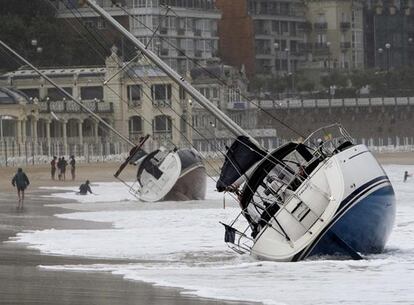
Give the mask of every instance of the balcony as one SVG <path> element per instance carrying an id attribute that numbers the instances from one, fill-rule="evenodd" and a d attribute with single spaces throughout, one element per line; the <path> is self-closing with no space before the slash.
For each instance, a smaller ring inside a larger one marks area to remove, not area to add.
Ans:
<path id="1" fill-rule="evenodd" d="M 48 113 L 52 112 L 59 113 L 82 113 L 86 111 L 81 108 L 78 104 L 73 101 L 68 101 L 63 100 L 59 101 L 44 101 L 39 103 L 39 111 L 42 113 Z M 113 103 L 104 101 L 86 100 L 88 101 L 82 101 L 82 104 L 92 111 L 96 113 L 113 113 Z"/>
<path id="2" fill-rule="evenodd" d="M 340 28 L 342 31 L 346 31 L 350 29 L 351 25 L 350 22 L 340 22 Z"/>
<path id="3" fill-rule="evenodd" d="M 302 22 L 304 23 L 299 23 L 298 28 L 299 26 L 299 30 L 301 30 L 305 32 L 309 32 L 312 31 L 312 23 L 308 22 Z"/>
<path id="4" fill-rule="evenodd" d="M 142 101 L 140 100 L 129 100 L 128 102 L 128 106 L 132 108 L 140 108 L 142 105 Z"/>
<path id="5" fill-rule="evenodd" d="M 326 43 L 322 43 L 318 42 L 314 44 L 314 48 L 318 50 L 322 50 L 327 49 L 325 50 L 329 49 L 328 45 Z"/>
<path id="6" fill-rule="evenodd" d="M 153 100 L 153 106 L 156 107 L 170 107 L 171 105 L 171 100 Z"/>
<path id="7" fill-rule="evenodd" d="M 313 44 L 311 43 L 299 43 L 299 50 L 306 51 L 312 51 L 313 47 Z"/>
<path id="8" fill-rule="evenodd" d="M 328 26 L 327 22 L 318 22 L 314 23 L 314 29 L 317 31 L 323 31 L 327 30 Z"/>
<path id="9" fill-rule="evenodd" d="M 347 49 L 351 48 L 351 42 L 341 42 L 340 44 L 340 48 L 343 49 Z"/>

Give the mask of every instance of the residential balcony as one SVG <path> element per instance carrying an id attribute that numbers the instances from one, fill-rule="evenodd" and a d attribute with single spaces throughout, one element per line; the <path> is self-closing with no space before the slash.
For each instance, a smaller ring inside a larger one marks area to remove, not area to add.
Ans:
<path id="1" fill-rule="evenodd" d="M 299 26 L 299 30 L 301 30 L 305 32 L 308 32 L 312 31 L 312 23 L 310 22 L 302 22 L 304 23 L 299 23 L 298 28 Z"/>
<path id="2" fill-rule="evenodd" d="M 350 29 L 351 25 L 350 22 L 340 22 L 340 28 L 342 31 L 346 31 Z"/>
<path id="3" fill-rule="evenodd" d="M 64 100 L 59 101 L 45 101 L 39 102 L 39 112 L 44 113 L 48 113 L 52 112 L 59 113 L 81 113 L 86 111 L 81 108 L 78 104 L 70 100 L 68 101 Z M 113 103 L 104 101 L 86 100 L 81 102 L 85 106 L 92 111 L 96 113 L 114 113 L 113 107 Z"/>
<path id="4" fill-rule="evenodd" d="M 158 107 L 170 107 L 171 105 L 171 100 L 167 100 L 169 99 L 165 100 L 153 100 L 153 106 Z"/>
<path id="5" fill-rule="evenodd" d="M 323 31 L 327 30 L 328 26 L 327 22 L 315 22 L 314 25 L 314 29 L 318 31 Z"/>
<path id="6" fill-rule="evenodd" d="M 341 42 L 340 44 L 340 48 L 343 49 L 347 49 L 351 48 L 351 42 Z"/>
<path id="7" fill-rule="evenodd" d="M 129 100 L 128 102 L 128 106 L 132 108 L 140 108 L 142 105 L 142 101 L 140 100 Z"/>
<path id="8" fill-rule="evenodd" d="M 313 44 L 311 43 L 299 43 L 299 50 L 308 51 L 312 51 L 313 47 Z"/>

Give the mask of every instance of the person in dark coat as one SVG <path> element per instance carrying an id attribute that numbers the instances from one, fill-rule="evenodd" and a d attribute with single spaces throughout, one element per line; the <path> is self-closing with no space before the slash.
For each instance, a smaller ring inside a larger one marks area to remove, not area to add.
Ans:
<path id="1" fill-rule="evenodd" d="M 72 154 L 70 162 L 71 170 L 71 174 L 72 180 L 76 180 L 75 179 L 76 174 L 75 176 L 76 164 L 75 158 Z"/>
<path id="2" fill-rule="evenodd" d="M 406 182 L 408 178 L 409 177 L 413 176 L 407 172 L 409 171 L 405 171 L 404 173 L 404 177 L 403 182 Z"/>
<path id="3" fill-rule="evenodd" d="M 65 180 L 66 180 L 66 175 L 65 177 L 66 170 L 66 166 L 67 168 L 68 162 L 64 159 L 66 158 L 62 157 L 61 162 L 61 169 L 62 179 Z"/>
<path id="4" fill-rule="evenodd" d="M 60 180 L 62 180 L 62 158 L 60 157 L 57 162 L 58 178 Z"/>
<path id="5" fill-rule="evenodd" d="M 18 170 L 12 180 L 12 185 L 17 188 L 18 198 L 18 209 L 23 209 L 24 201 L 24 194 L 25 190 L 30 183 L 28 178 L 26 174 L 23 172 L 22 168 L 18 168 Z"/>
<path id="6" fill-rule="evenodd" d="M 51 166 L 51 179 L 54 180 L 55 180 L 55 176 L 57 165 L 57 158 L 58 157 L 54 156 L 50 164 Z"/>
<path id="7" fill-rule="evenodd" d="M 92 194 L 92 192 L 90 186 L 90 182 L 89 180 L 85 180 L 87 181 L 79 187 L 79 194 L 82 195 L 87 195 L 88 192 Z"/>

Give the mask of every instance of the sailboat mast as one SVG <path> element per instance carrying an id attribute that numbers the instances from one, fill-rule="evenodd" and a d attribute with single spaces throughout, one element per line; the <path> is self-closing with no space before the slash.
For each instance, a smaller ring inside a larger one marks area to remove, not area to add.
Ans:
<path id="1" fill-rule="evenodd" d="M 154 53 L 147 49 L 143 43 L 138 40 L 135 36 L 126 29 L 119 23 L 108 13 L 93 0 L 86 0 L 85 2 L 99 15 L 105 19 L 110 23 L 122 34 L 136 46 L 140 51 L 163 71 L 188 93 L 190 96 L 208 111 L 221 123 L 227 128 L 236 136 L 242 135 L 248 137 L 252 143 L 261 148 L 261 145 L 242 128 L 233 121 L 230 118 L 192 86 L 181 76 L 174 70 L 165 63 Z"/>
<path id="2" fill-rule="evenodd" d="M 77 100 L 71 95 L 63 89 L 52 80 L 44 73 L 42 72 L 34 66 L 27 60 L 15 51 L 2 41 L 0 39 L 0 45 L 6 49 L 15 56 L 27 65 L 57 89 L 67 98 L 71 100 L 81 107 L 84 110 L 104 125 L 118 136 L 127 143 L 135 147 L 135 144 L 126 137 L 119 132 L 113 127 L 87 107 Z"/>

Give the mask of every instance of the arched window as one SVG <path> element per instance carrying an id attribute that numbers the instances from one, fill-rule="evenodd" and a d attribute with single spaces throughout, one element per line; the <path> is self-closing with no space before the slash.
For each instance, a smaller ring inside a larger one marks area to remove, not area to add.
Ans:
<path id="1" fill-rule="evenodd" d="M 159 115 L 154 118 L 153 125 L 153 131 L 156 132 L 171 132 L 172 130 L 172 122 L 171 117 L 163 115 Z"/>
<path id="2" fill-rule="evenodd" d="M 132 116 L 129 120 L 129 131 L 130 135 L 133 135 L 138 134 L 142 132 L 142 120 L 140 116 Z"/>

